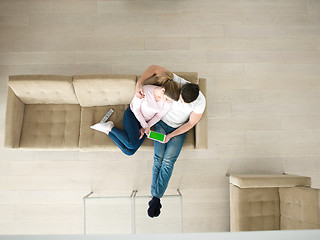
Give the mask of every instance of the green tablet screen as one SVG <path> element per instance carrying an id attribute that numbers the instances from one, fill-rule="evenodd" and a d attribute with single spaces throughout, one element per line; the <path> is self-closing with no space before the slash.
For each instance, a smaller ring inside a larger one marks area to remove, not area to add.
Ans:
<path id="1" fill-rule="evenodd" d="M 150 132 L 149 138 L 157 140 L 162 142 L 164 139 L 165 135 L 163 134 L 151 131 Z"/>

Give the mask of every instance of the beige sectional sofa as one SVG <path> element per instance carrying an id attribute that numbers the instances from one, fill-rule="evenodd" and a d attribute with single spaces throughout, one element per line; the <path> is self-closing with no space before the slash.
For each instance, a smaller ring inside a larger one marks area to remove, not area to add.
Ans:
<path id="1" fill-rule="evenodd" d="M 230 187 L 230 231 L 251 231 L 274 230 L 314 229 L 320 229 L 320 189 L 311 188 L 311 178 L 302 176 L 292 175 L 232 175 L 229 177 Z"/>
<path id="2" fill-rule="evenodd" d="M 129 105 L 135 93 L 135 85 L 139 76 L 133 75 L 89 75 L 67 76 L 45 75 L 18 75 L 9 77 L 7 103 L 5 133 L 5 147 L 13 149 L 48 150 L 69 150 L 79 149 L 83 151 L 110 150 L 120 150 L 107 135 L 91 129 L 90 126 L 100 121 L 104 115 L 111 107 L 115 110 L 110 119 L 122 129 L 122 120 L 124 111 Z M 207 149 L 207 115 L 206 111 L 198 124 L 188 132 L 183 149 Z M 178 72 L 177 74 L 189 81 L 199 84 L 202 92 L 206 96 L 206 79 L 198 77 L 197 73 Z M 147 138 L 140 149 L 145 150 L 153 150 L 153 142 Z M 146 80 L 146 84 L 155 84 L 155 77 Z"/>

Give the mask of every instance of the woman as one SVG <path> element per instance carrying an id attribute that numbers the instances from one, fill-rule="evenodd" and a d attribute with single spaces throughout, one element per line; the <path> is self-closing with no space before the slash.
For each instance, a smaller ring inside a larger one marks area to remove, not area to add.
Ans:
<path id="1" fill-rule="evenodd" d="M 169 73 L 165 73 L 162 75 L 158 76 L 158 83 L 164 83 L 160 86 L 152 85 L 147 85 L 143 86 L 144 98 L 141 99 L 135 96 L 131 102 L 130 106 L 126 110 L 124 114 L 123 121 L 124 130 L 115 127 L 113 122 L 109 121 L 105 123 L 98 123 L 92 126 L 93 129 L 106 133 L 122 151 L 127 155 L 132 155 L 136 152 L 143 142 L 146 136 L 144 134 L 149 134 L 150 128 L 160 120 L 170 109 L 173 101 L 177 101 L 179 99 L 180 91 L 180 86 L 171 78 Z"/>

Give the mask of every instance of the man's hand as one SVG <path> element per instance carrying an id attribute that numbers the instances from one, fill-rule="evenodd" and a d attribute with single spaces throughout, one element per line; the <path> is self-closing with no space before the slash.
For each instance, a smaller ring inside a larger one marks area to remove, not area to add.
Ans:
<path id="1" fill-rule="evenodd" d="M 171 133 L 170 135 L 169 133 L 168 136 L 167 134 L 163 143 L 167 143 L 172 137 Z"/>
<path id="2" fill-rule="evenodd" d="M 137 83 L 136 85 L 135 96 L 141 99 L 145 97 L 142 86 L 140 83 Z"/>
<path id="3" fill-rule="evenodd" d="M 144 128 L 140 128 L 139 131 L 140 135 L 139 140 L 143 137 L 144 133 Z"/>

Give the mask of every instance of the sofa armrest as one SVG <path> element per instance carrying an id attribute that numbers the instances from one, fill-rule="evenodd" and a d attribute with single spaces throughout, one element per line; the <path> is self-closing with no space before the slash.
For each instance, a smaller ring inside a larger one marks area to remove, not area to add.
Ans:
<path id="1" fill-rule="evenodd" d="M 208 145 L 208 136 L 207 117 L 207 106 L 199 122 L 196 124 L 195 129 L 195 149 L 207 149 Z M 206 98 L 207 101 L 206 86 L 206 79 L 204 78 L 200 78 L 199 81 L 199 86 L 201 91 Z"/>
<path id="2" fill-rule="evenodd" d="M 229 178 L 229 182 L 232 184 L 241 188 L 261 188 L 284 187 L 294 187 L 301 186 L 310 187 L 311 185 L 311 179 L 312 178 L 308 177 L 293 175 L 282 175 L 284 174 L 279 175 L 275 175 L 269 174 L 271 175 L 231 175 Z"/>
<path id="3" fill-rule="evenodd" d="M 5 133 L 5 140 L 4 147 L 7 148 L 19 148 L 20 144 L 20 140 L 22 129 L 24 114 L 24 112 L 25 104 L 18 98 L 10 87 L 8 87 L 7 104 L 6 112 Z"/>

